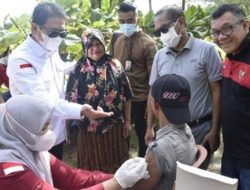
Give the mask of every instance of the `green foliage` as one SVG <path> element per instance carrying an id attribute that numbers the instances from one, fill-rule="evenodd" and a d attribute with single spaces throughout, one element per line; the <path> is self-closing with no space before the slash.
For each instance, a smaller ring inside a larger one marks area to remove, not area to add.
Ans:
<path id="1" fill-rule="evenodd" d="M 30 26 L 29 21 L 31 16 L 24 14 L 18 18 L 15 18 L 8 15 L 5 17 L 3 25 L 0 29 L 0 54 L 5 51 L 9 47 L 14 48 L 22 42 L 26 37 L 29 32 Z"/>
<path id="2" fill-rule="evenodd" d="M 195 37 L 204 39 L 205 38 L 209 36 L 210 32 L 210 12 L 209 12 L 205 9 L 203 9 L 199 6 L 191 6 L 185 11 L 185 15 L 187 24 L 187 29 L 190 33 L 191 31 Z"/>
<path id="3" fill-rule="evenodd" d="M 232 4 L 236 4 L 240 5 L 248 16 L 249 19 L 250 17 L 249 18 L 250 14 L 250 7 L 249 0 L 217 0 L 213 2 L 215 3 L 214 4 L 213 9 L 214 9 L 220 5 L 228 3 Z"/>
<path id="4" fill-rule="evenodd" d="M 118 6 L 125 0 L 53 0 L 63 7 L 67 14 L 67 29 L 69 34 L 60 47 L 60 52 L 64 60 L 76 60 L 80 58 L 83 53 L 81 42 L 81 33 L 87 28 L 97 28 L 103 32 L 107 45 L 109 44 L 112 32 L 118 29 L 119 25 L 117 19 L 117 14 Z M 210 30 L 210 15 L 219 5 L 226 2 L 229 3 L 240 3 L 246 11 L 247 15 L 249 15 L 250 7 L 248 0 L 218 0 L 215 4 L 205 8 L 198 6 L 190 6 L 185 12 L 187 24 L 187 28 L 189 32 L 192 32 L 195 37 L 204 39 L 205 38 L 209 38 Z M 7 16 L 6 17 L 2 27 L 0 27 L 0 54 L 5 51 L 7 47 L 11 46 L 14 48 L 22 42 L 30 32 L 30 15 L 24 14 L 18 18 Z M 139 23 L 143 30 L 150 35 L 153 36 L 153 31 L 154 29 L 153 24 L 154 14 L 151 10 L 145 15 L 140 11 L 137 12 L 140 19 Z"/>
<path id="5" fill-rule="evenodd" d="M 118 0 L 104 0 L 100 1 L 82 0 L 56 0 L 57 3 L 63 6 L 68 16 L 67 27 L 68 30 L 71 35 L 65 41 L 60 48 L 60 51 L 63 56 L 63 58 L 67 60 L 78 59 L 82 56 L 83 53 L 80 42 L 80 38 L 83 31 L 87 28 L 96 28 L 102 31 L 107 42 L 108 43 L 110 39 L 112 31 L 116 30 L 118 27 L 117 16 L 116 18 L 117 12 L 117 6 L 120 1 Z"/>
<path id="6" fill-rule="evenodd" d="M 139 22 L 141 29 L 142 27 L 143 31 L 150 35 L 153 35 L 154 27 L 153 25 L 154 13 L 153 11 L 150 11 L 144 16 L 140 10 L 138 13 L 138 15 L 140 19 L 140 24 Z"/>
<path id="7" fill-rule="evenodd" d="M 67 20 L 67 29 L 69 32 L 69 34 L 60 47 L 60 52 L 64 60 L 68 60 L 79 59 L 82 54 L 81 42 L 80 38 L 83 31 L 87 28 L 96 28 L 102 31 L 106 40 L 108 44 L 110 38 L 113 31 L 118 29 L 117 14 L 118 5 L 124 0 L 95 0 L 97 1 L 89 0 L 54 0 L 63 7 L 68 17 Z M 18 18 L 14 18 L 7 16 L 3 25 L 0 29 L 0 53 L 4 52 L 8 46 L 12 45 L 15 47 L 21 43 L 26 37 L 30 32 L 30 15 L 23 15 Z"/>

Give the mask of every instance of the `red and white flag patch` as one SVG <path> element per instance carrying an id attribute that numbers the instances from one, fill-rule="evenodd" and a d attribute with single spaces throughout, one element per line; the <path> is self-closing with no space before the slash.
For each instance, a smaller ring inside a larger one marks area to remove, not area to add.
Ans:
<path id="1" fill-rule="evenodd" d="M 15 172 L 24 171 L 24 168 L 22 164 L 16 163 L 4 163 L 2 164 L 3 170 L 5 175 L 8 175 Z"/>
<path id="2" fill-rule="evenodd" d="M 26 68 L 32 67 L 32 65 L 28 63 L 24 64 L 21 64 L 20 67 L 21 69 Z"/>

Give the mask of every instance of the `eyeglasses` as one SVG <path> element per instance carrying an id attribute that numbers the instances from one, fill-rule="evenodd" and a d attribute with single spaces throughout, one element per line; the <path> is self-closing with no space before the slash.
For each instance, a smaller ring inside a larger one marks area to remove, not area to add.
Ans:
<path id="1" fill-rule="evenodd" d="M 39 28 L 43 28 L 46 32 L 47 34 L 50 38 L 54 38 L 58 37 L 58 36 L 62 38 L 66 38 L 67 34 L 68 36 L 68 31 L 66 30 L 59 30 L 53 29 L 55 30 L 50 30 L 46 28 L 43 26 L 39 26 Z"/>
<path id="2" fill-rule="evenodd" d="M 68 31 L 64 30 L 59 31 L 55 30 L 54 31 L 50 31 L 48 32 L 48 36 L 51 38 L 55 38 L 59 36 L 62 38 L 66 38 L 67 34 L 68 36 Z"/>
<path id="3" fill-rule="evenodd" d="M 162 32 L 163 34 L 164 32 L 164 34 L 168 32 L 171 24 L 177 21 L 175 20 L 173 21 L 168 22 L 170 23 L 165 24 L 159 29 L 154 31 L 153 33 L 156 37 L 160 37 Z"/>
<path id="4" fill-rule="evenodd" d="M 228 36 L 232 34 L 234 29 L 236 26 L 237 25 L 243 22 L 245 20 L 240 20 L 235 23 L 230 25 L 224 26 L 219 32 L 219 30 L 217 31 L 215 30 L 210 33 L 212 34 L 210 34 L 213 39 L 218 39 L 221 34 L 225 36 Z"/>

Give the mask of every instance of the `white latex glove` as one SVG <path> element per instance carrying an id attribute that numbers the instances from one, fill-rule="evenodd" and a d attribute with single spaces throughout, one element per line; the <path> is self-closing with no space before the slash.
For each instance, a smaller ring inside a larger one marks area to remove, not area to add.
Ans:
<path id="1" fill-rule="evenodd" d="M 145 179 L 149 178 L 149 174 L 147 170 L 147 164 L 144 158 L 135 157 L 124 162 L 122 166 L 117 170 L 114 176 L 114 177 L 123 189 L 125 189 L 131 187 L 138 181 L 143 178 Z"/>

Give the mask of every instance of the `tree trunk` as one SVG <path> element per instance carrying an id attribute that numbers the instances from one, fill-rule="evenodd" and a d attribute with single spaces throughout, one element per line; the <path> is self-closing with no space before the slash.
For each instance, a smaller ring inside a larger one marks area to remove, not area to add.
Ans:
<path id="1" fill-rule="evenodd" d="M 149 11 L 152 11 L 152 0 L 149 0 Z"/>
<path id="2" fill-rule="evenodd" d="M 182 9 L 184 12 L 185 8 L 185 0 L 182 0 Z"/>

